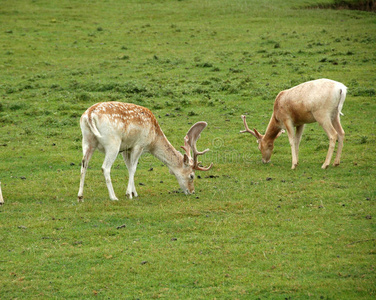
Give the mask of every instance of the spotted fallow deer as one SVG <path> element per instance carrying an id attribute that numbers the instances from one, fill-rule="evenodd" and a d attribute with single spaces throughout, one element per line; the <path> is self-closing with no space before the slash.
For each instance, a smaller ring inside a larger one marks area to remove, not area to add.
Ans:
<path id="1" fill-rule="evenodd" d="M 184 139 L 184 146 L 185 154 L 183 155 L 172 146 L 162 131 L 155 117 L 149 109 L 133 104 L 117 102 L 102 102 L 92 106 L 81 116 L 80 123 L 83 139 L 82 138 L 83 156 L 81 170 L 80 186 L 78 194 L 78 201 L 83 201 L 83 192 L 85 176 L 88 165 L 93 153 L 97 149 L 105 153 L 105 158 L 102 167 L 109 194 L 111 200 L 118 200 L 114 192 L 110 176 L 110 170 L 118 154 L 122 153 L 129 175 L 128 185 L 126 195 L 130 198 L 138 196 L 134 182 L 134 177 L 140 156 L 145 152 L 149 152 L 168 166 L 171 174 L 175 175 L 184 194 L 194 194 L 194 184 L 195 170 L 207 171 L 213 166 L 202 167 L 196 158 L 210 150 L 208 149 L 198 153 L 196 143 L 203 129 L 207 126 L 207 122 L 198 122 L 191 127 Z"/>
<path id="2" fill-rule="evenodd" d="M 260 134 L 255 128 L 253 131 L 248 128 L 246 121 L 246 116 L 242 115 L 245 128 L 241 133 L 248 132 L 252 134 L 257 140 L 259 149 L 262 154 L 262 161 L 265 163 L 269 162 L 271 157 L 275 139 L 286 129 L 287 131 L 292 153 L 292 169 L 296 168 L 298 164 L 298 158 L 299 146 L 304 128 L 305 124 L 309 123 L 318 122 L 323 128 L 329 138 L 329 147 L 325 162 L 323 163 L 322 168 L 325 169 L 329 166 L 334 150 L 338 138 L 338 144 L 337 153 L 333 165 L 336 166 L 340 164 L 340 160 L 345 133 L 340 123 L 340 117 L 342 108 L 346 97 L 347 87 L 341 83 L 327 79 L 320 79 L 306 82 L 292 88 L 280 92 L 277 96 L 274 105 L 274 110 L 271 118 L 266 130 L 265 135 Z"/>

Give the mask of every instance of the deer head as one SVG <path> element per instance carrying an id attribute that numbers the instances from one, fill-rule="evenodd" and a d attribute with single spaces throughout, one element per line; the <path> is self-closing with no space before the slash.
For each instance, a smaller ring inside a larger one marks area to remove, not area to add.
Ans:
<path id="1" fill-rule="evenodd" d="M 278 137 L 283 133 L 284 133 L 284 130 L 280 130 L 276 136 L 273 138 L 267 139 L 266 140 L 265 135 L 260 134 L 255 128 L 253 131 L 248 127 L 246 120 L 246 116 L 242 114 L 241 118 L 243 119 L 245 130 L 239 132 L 241 133 L 245 133 L 247 132 L 254 136 L 257 139 L 258 147 L 262 155 L 262 159 L 263 163 L 267 163 L 271 161 L 270 160 L 274 146 L 274 140 Z"/>
<path id="2" fill-rule="evenodd" d="M 182 169 L 174 171 L 174 174 L 178 180 L 181 187 L 186 194 L 190 194 L 194 193 L 194 188 L 193 181 L 195 177 L 195 170 L 203 171 L 207 171 L 211 169 L 213 165 L 212 162 L 209 167 L 204 167 L 200 166 L 200 162 L 198 160 L 198 156 L 204 154 L 210 150 L 208 149 L 201 152 L 198 151 L 196 145 L 197 141 L 200 137 L 200 133 L 204 130 L 207 125 L 207 122 L 196 122 L 190 129 L 184 139 L 184 144 L 181 148 L 185 150 L 185 153 L 183 159 L 183 165 Z"/>

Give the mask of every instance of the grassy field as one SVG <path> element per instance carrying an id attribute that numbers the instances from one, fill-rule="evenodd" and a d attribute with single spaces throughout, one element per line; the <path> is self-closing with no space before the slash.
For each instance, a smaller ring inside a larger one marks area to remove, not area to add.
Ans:
<path id="1" fill-rule="evenodd" d="M 376 14 L 371 12 L 305 8 L 331 1 L 182 0 L 118 1 L 0 0 L 0 177 L 5 204 L 0 207 L 0 299 L 96 298 L 116 299 L 374 299 L 376 294 L 375 282 L 376 122 Z M 127 169 L 119 156 L 111 172 L 115 191 L 120 200 L 110 202 L 101 169 L 104 155 L 96 151 L 87 174 L 84 204 L 77 201 L 82 154 L 79 118 L 88 107 L 97 102 L 114 100 L 134 103 L 148 107 L 153 111 L 170 142 L 179 149 L 187 131 L 194 122 L 203 120 L 209 123 L 198 143 L 198 149 L 211 148 L 204 158 L 204 164 L 215 163 L 212 171 L 196 173 L 195 195 L 186 196 L 180 192 L 177 181 L 159 161 L 148 154 L 141 158 L 135 178 L 139 199 L 126 199 Z M 240 116 L 247 113 L 248 124 L 263 133 L 270 118 L 275 97 L 279 91 L 308 80 L 324 77 L 343 82 L 349 89 L 341 120 L 346 136 L 341 165 L 321 170 L 329 142 L 323 130 L 316 124 L 307 125 L 301 144 L 300 163 L 296 171 L 291 170 L 291 152 L 286 134 L 276 141 L 272 162 L 264 166 L 254 138 L 238 132 L 244 128 Z"/>

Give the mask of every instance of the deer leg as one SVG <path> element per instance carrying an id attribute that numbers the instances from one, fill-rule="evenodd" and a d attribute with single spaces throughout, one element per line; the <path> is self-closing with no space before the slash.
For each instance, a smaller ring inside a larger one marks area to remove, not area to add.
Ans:
<path id="1" fill-rule="evenodd" d="M 133 147 L 135 148 L 126 151 L 122 153 L 123 157 L 124 160 L 128 170 L 129 176 L 128 185 L 127 189 L 126 194 L 131 200 L 132 198 L 133 197 L 138 197 L 134 182 L 134 176 L 136 171 L 139 158 L 141 155 L 143 151 L 143 149 L 139 147 Z"/>
<path id="2" fill-rule="evenodd" d="M 334 162 L 333 166 L 338 166 L 340 163 L 340 159 L 342 151 L 345 133 L 340 123 L 340 118 L 339 114 L 338 114 L 332 123 L 333 126 L 337 132 L 338 136 L 338 144 L 337 153 Z"/>
<path id="3" fill-rule="evenodd" d="M 299 151 L 299 147 L 301 140 L 305 125 L 304 124 L 296 127 L 295 140 L 295 144 L 296 154 L 297 162 L 298 164 Z"/>
<path id="4" fill-rule="evenodd" d="M 78 202 L 83 202 L 83 194 L 85 177 L 89 162 L 96 148 L 96 146 L 91 145 L 87 145 L 84 140 L 83 145 L 83 157 L 81 166 L 80 185 L 78 195 Z"/>
<path id="5" fill-rule="evenodd" d="M 338 135 L 337 132 L 333 126 L 331 121 L 329 118 L 324 121 L 318 120 L 316 119 L 323 128 L 327 135 L 329 139 L 329 147 L 325 161 L 322 166 L 322 169 L 326 169 L 329 165 L 333 154 Z"/>
<path id="6" fill-rule="evenodd" d="M 0 205 L 4 204 L 4 202 L 1 189 L 1 181 L 0 183 Z"/>
<path id="7" fill-rule="evenodd" d="M 109 194 L 111 200 L 118 200 L 118 199 L 115 194 L 112 183 L 110 175 L 111 168 L 116 159 L 119 152 L 119 147 L 112 148 L 111 146 L 111 149 L 105 149 L 105 157 L 104 161 L 102 165 L 102 169 L 105 179 Z"/>
<path id="8" fill-rule="evenodd" d="M 297 144 L 295 140 L 296 140 L 294 128 L 292 124 L 287 122 L 283 125 L 285 125 L 287 133 L 288 133 L 289 142 L 291 147 L 292 157 L 292 169 L 295 169 L 298 163 L 298 158 L 296 148 L 296 144 Z"/>

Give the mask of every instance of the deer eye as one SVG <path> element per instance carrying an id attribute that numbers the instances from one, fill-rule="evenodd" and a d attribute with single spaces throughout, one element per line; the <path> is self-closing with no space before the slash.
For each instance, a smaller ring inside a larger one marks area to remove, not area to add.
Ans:
<path id="1" fill-rule="evenodd" d="M 194 179 L 194 174 L 190 174 L 189 178 L 192 180 Z"/>

